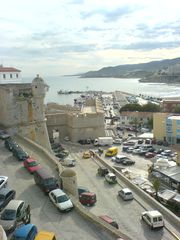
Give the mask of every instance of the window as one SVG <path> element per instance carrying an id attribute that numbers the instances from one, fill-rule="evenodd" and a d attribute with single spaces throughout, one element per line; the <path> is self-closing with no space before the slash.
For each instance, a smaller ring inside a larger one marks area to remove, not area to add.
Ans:
<path id="1" fill-rule="evenodd" d="M 3 74 L 3 78 L 5 79 L 6 78 L 6 74 Z"/>
<path id="2" fill-rule="evenodd" d="M 10 78 L 12 78 L 12 74 L 10 74 Z"/>
<path id="3" fill-rule="evenodd" d="M 17 73 L 16 76 L 17 79 L 19 77 Z"/>
<path id="4" fill-rule="evenodd" d="M 158 221 L 157 217 L 154 217 L 153 220 L 153 222 L 157 222 Z"/>

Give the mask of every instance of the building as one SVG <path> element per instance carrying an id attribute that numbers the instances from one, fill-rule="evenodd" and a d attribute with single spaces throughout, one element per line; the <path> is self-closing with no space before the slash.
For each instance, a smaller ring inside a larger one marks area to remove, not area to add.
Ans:
<path id="1" fill-rule="evenodd" d="M 171 145 L 180 144 L 180 115 L 167 113 L 154 113 L 153 116 L 153 129 L 154 137 L 159 140 L 165 140 Z"/>
<path id="2" fill-rule="evenodd" d="M 158 112 L 157 113 L 153 113 L 153 130 L 154 138 L 158 140 L 165 140 L 166 138 L 166 120 L 169 114 L 170 113 L 166 113 Z"/>
<path id="3" fill-rule="evenodd" d="M 120 124 L 125 125 L 130 125 L 136 123 L 139 125 L 148 125 L 148 121 L 153 118 L 153 113 L 151 112 L 143 112 L 133 111 L 135 112 L 129 111 L 124 111 L 122 112 L 121 112 L 119 120 Z"/>
<path id="4" fill-rule="evenodd" d="M 159 168 L 153 168 L 152 171 L 152 175 L 158 178 L 162 183 L 170 188 L 175 190 L 179 190 L 180 188 L 180 167 L 178 166 L 173 166 L 175 167 Z"/>
<path id="5" fill-rule="evenodd" d="M 0 118 L 0 124 L 1 128 L 5 129 L 11 134 L 15 134 L 17 133 L 32 140 L 45 147 L 50 149 L 50 145 L 47 131 L 45 114 L 44 103 L 44 99 L 47 89 L 47 85 L 45 84 L 43 79 L 38 76 L 30 83 L 21 84 L 23 83 L 16 84 L 14 83 L 4 84 L 0 84 L 0 107 L 1 111 Z"/>
<path id="6" fill-rule="evenodd" d="M 176 107 L 180 107 L 180 98 L 178 97 L 174 98 L 171 98 L 163 99 L 162 104 L 162 108 L 164 112 L 167 112 L 172 113 Z"/>
<path id="7" fill-rule="evenodd" d="M 92 138 L 90 139 L 94 139 L 100 136 L 105 136 L 104 112 L 101 101 L 97 98 L 88 98 L 85 103 L 80 110 L 67 106 L 68 111 L 67 111 L 56 104 L 50 104 L 46 110 L 47 126 L 50 139 L 53 138 L 53 133 L 54 131 L 58 132 L 59 140 L 61 140 L 67 137 L 73 142 L 77 142 L 78 140 Z"/>
<path id="8" fill-rule="evenodd" d="M 0 84 L 3 83 L 3 84 L 12 83 L 21 83 L 22 79 L 21 78 L 21 70 L 15 69 L 17 68 L 9 67 L 3 67 L 3 65 L 0 65 Z"/>

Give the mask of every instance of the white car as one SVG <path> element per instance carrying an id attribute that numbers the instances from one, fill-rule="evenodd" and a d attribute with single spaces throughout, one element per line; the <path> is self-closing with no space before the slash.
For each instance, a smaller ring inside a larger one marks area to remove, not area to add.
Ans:
<path id="1" fill-rule="evenodd" d="M 74 167 L 76 164 L 76 160 L 69 158 L 64 158 L 66 159 L 62 160 L 61 164 L 64 166 L 70 167 Z"/>
<path id="2" fill-rule="evenodd" d="M 118 193 L 118 195 L 122 197 L 123 200 L 132 200 L 133 199 L 133 195 L 132 191 L 128 188 L 125 188 L 121 189 Z"/>
<path id="3" fill-rule="evenodd" d="M 70 199 L 63 190 L 59 189 L 54 189 L 56 190 L 52 190 L 49 194 L 50 199 L 57 208 L 61 211 L 69 211 L 73 208 L 73 204 Z"/>
<path id="4" fill-rule="evenodd" d="M 116 175 L 115 174 L 110 172 L 111 173 L 106 174 L 105 176 L 105 180 L 110 184 L 118 183 L 117 182 Z"/>
<path id="5" fill-rule="evenodd" d="M 158 228 L 162 227 L 160 228 L 164 227 L 164 222 L 162 214 L 159 211 L 155 210 L 150 210 L 152 211 L 146 211 L 142 213 L 142 218 L 151 228 L 152 229 Z"/>

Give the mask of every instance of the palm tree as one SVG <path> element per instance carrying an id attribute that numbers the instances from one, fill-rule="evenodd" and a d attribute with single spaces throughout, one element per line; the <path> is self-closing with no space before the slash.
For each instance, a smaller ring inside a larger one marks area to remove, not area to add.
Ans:
<path id="1" fill-rule="evenodd" d="M 152 182 L 153 186 L 155 190 L 155 195 L 157 201 L 158 199 L 158 192 L 160 188 L 160 186 L 161 184 L 159 179 L 158 178 L 154 178 Z"/>

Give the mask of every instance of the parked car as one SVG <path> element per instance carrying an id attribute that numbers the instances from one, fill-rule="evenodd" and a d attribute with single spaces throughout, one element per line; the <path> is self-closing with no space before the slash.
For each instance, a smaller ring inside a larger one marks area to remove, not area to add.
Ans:
<path id="1" fill-rule="evenodd" d="M 118 229 L 119 227 L 116 221 L 114 220 L 110 217 L 106 215 L 102 215 L 100 216 L 99 217 L 99 218 L 106 222 L 114 227 Z"/>
<path id="2" fill-rule="evenodd" d="M 17 147 L 13 147 L 12 152 L 13 152 L 13 156 L 15 156 L 19 161 L 23 161 L 28 158 L 29 158 L 29 154 L 23 150 L 20 146 L 15 146 Z"/>
<path id="3" fill-rule="evenodd" d="M 59 143 L 53 143 L 52 142 L 51 147 L 53 150 L 56 149 L 60 150 L 61 151 L 66 149 Z"/>
<path id="4" fill-rule="evenodd" d="M 18 223 L 26 223 L 24 224 L 30 223 L 30 205 L 28 205 L 25 201 L 21 200 L 11 200 L 2 212 L 0 216 L 0 223 L 6 232 L 7 233 L 14 231 L 17 226 Z"/>
<path id="5" fill-rule="evenodd" d="M 156 156 L 156 153 L 152 152 L 148 152 L 146 153 L 145 154 L 145 158 L 152 158 Z"/>
<path id="6" fill-rule="evenodd" d="M 103 167 L 99 167 L 97 171 L 97 172 L 99 176 L 104 176 L 109 173 L 109 170 L 107 168 Z"/>
<path id="7" fill-rule="evenodd" d="M 49 194 L 50 199 L 53 203 L 59 210 L 64 212 L 65 211 L 69 211 L 73 208 L 73 204 L 70 199 L 63 190 L 59 189 L 54 189 L 56 190 L 52 190 Z"/>
<path id="8" fill-rule="evenodd" d="M 119 138 L 115 138 L 113 141 L 113 144 L 121 145 L 122 141 L 123 140 Z"/>
<path id="9" fill-rule="evenodd" d="M 16 191 L 7 187 L 5 188 L 0 189 L 0 211 L 13 199 L 15 198 L 16 192 Z"/>
<path id="10" fill-rule="evenodd" d="M 109 184 L 113 184 L 117 183 L 116 175 L 115 174 L 110 172 L 111 173 L 109 173 L 105 175 L 105 179 Z"/>
<path id="11" fill-rule="evenodd" d="M 130 159 L 127 158 L 123 160 L 122 163 L 124 165 L 131 166 L 129 165 L 134 165 L 135 163 L 136 162 Z"/>
<path id="12" fill-rule="evenodd" d="M 132 153 L 134 149 L 134 147 L 130 147 L 125 151 L 128 153 Z"/>
<path id="13" fill-rule="evenodd" d="M 162 214 L 158 211 L 156 210 L 152 210 L 150 211 L 146 211 L 142 213 L 142 220 L 144 220 L 151 228 L 152 229 L 163 227 L 164 227 L 164 222 Z"/>
<path id="14" fill-rule="evenodd" d="M 15 147 L 18 147 L 18 145 L 15 140 L 14 140 L 10 137 L 6 139 L 5 138 L 4 145 L 8 150 L 13 151 L 11 150 Z"/>
<path id="15" fill-rule="evenodd" d="M 76 164 L 76 160 L 69 157 L 64 159 L 61 161 L 61 163 L 62 165 L 68 167 L 74 167 Z"/>
<path id="16" fill-rule="evenodd" d="M 127 156 L 123 155 L 117 155 L 115 159 L 115 162 L 119 164 L 120 163 L 122 163 L 125 159 L 129 159 Z"/>
<path id="17" fill-rule="evenodd" d="M 63 159 L 67 157 L 69 154 L 67 151 L 63 150 L 64 151 L 57 152 L 56 151 L 55 156 L 59 158 L 59 159 Z"/>
<path id="18" fill-rule="evenodd" d="M 11 240 L 34 240 L 36 235 L 37 235 L 37 227 L 33 224 L 24 224 L 22 225 L 15 230 L 10 239 Z"/>
<path id="19" fill-rule="evenodd" d="M 91 157 L 91 153 L 89 151 L 85 151 L 83 154 L 83 158 L 86 159 Z"/>
<path id="20" fill-rule="evenodd" d="M 8 182 L 8 177 L 6 176 L 0 176 L 0 189 L 1 189 L 7 186 Z"/>
<path id="21" fill-rule="evenodd" d="M 125 141 L 127 142 L 123 142 L 123 146 L 134 146 L 135 144 L 135 142 L 133 141 Z"/>
<path id="22" fill-rule="evenodd" d="M 85 193 L 81 193 L 79 197 L 79 199 L 80 203 L 84 205 L 91 206 L 95 204 L 97 200 L 96 194 L 92 192 L 83 192 Z"/>
<path id="23" fill-rule="evenodd" d="M 132 200 L 134 198 L 133 195 L 132 191 L 128 188 L 125 188 L 121 189 L 119 192 L 118 190 L 118 195 L 121 196 L 122 199 L 125 200 Z"/>
<path id="24" fill-rule="evenodd" d="M 23 161 L 23 164 L 26 169 L 31 173 L 33 173 L 39 169 L 41 168 L 41 166 L 35 159 L 31 158 L 27 158 L 27 159 Z"/>
<path id="25" fill-rule="evenodd" d="M 55 189 L 59 188 L 58 182 L 56 178 L 50 174 L 48 170 L 44 168 L 41 168 L 39 169 L 38 170 L 34 172 L 34 175 L 33 173 L 35 183 L 40 187 L 45 194 L 47 194 L 51 191 Z"/>
<path id="26" fill-rule="evenodd" d="M 57 240 L 55 234 L 52 232 L 43 231 L 39 231 L 35 238 L 35 240 Z"/>

